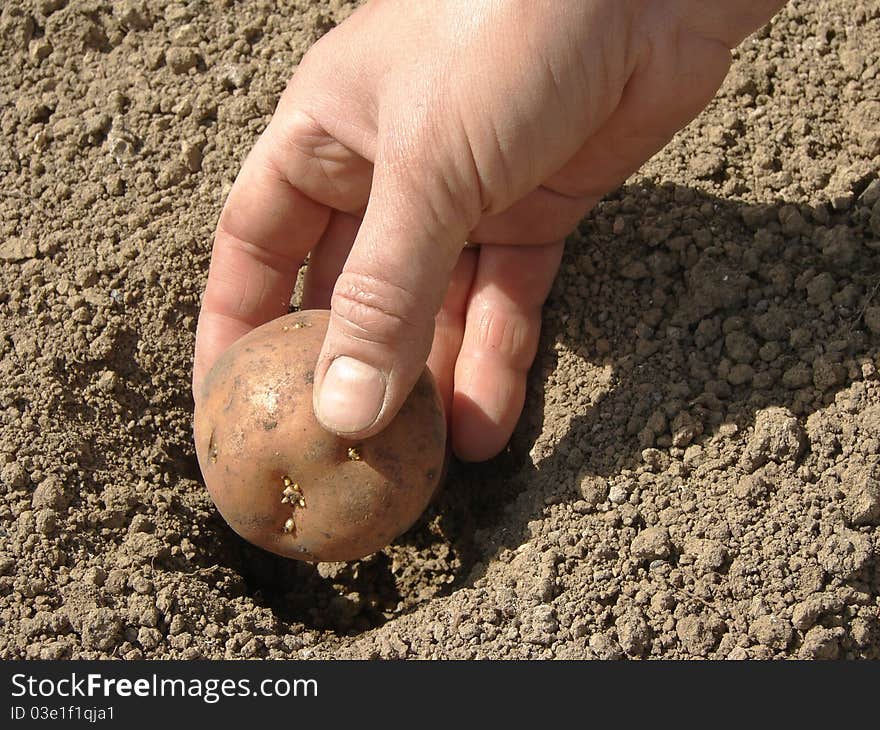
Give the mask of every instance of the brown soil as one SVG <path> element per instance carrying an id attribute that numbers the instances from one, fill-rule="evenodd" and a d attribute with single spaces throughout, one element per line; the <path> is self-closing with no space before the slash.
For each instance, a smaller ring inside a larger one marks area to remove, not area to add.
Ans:
<path id="1" fill-rule="evenodd" d="M 265 124 L 294 65 L 313 41 L 352 9 L 344 2 L 179 2 L 27 0 L 4 4 L 0 17 L 0 539 L 0 657 L 744 657 L 880 658 L 880 185 L 880 9 L 874 1 L 799 0 L 738 51 L 734 69 L 712 106 L 622 189 L 607 198 L 571 238 L 562 271 L 546 308 L 545 330 L 522 422 L 506 454 L 485 466 L 453 466 L 445 491 L 420 524 L 386 551 L 356 564 L 303 565 L 260 552 L 239 540 L 218 517 L 199 478 L 191 438 L 190 368 L 197 308 L 217 213 L 243 156 Z"/>

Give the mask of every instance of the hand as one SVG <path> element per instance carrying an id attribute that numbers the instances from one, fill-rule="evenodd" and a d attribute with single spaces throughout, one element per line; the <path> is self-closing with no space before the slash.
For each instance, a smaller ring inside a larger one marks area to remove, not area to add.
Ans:
<path id="1" fill-rule="evenodd" d="M 310 254 L 302 306 L 332 309 L 330 326 L 315 374 L 315 410 L 323 426 L 346 437 L 361 438 L 378 433 L 394 416 L 427 362 L 439 381 L 450 420 L 453 448 L 462 459 L 482 460 L 503 449 L 524 405 L 525 377 L 536 353 L 542 306 L 559 266 L 563 239 L 601 196 L 620 184 L 705 106 L 722 82 L 730 63 L 729 51 L 784 3 L 779 0 L 545 0 L 450 0 L 433 4 L 373 0 L 320 40 L 304 58 L 283 95 L 273 119 L 246 160 L 220 216 L 197 337 L 193 393 L 219 354 L 247 331 L 286 312 L 299 265 Z"/>

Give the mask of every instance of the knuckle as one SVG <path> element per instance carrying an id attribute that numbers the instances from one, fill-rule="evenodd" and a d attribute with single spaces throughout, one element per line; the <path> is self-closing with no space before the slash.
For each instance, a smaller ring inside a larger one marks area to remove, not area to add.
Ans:
<path id="1" fill-rule="evenodd" d="M 476 323 L 475 336 L 477 350 L 500 360 L 515 371 L 524 372 L 530 368 L 536 354 L 539 329 L 539 315 L 530 315 L 520 312 L 504 311 L 487 308 L 480 313 Z"/>
<path id="2" fill-rule="evenodd" d="M 346 336 L 374 344 L 395 347 L 409 343 L 421 343 L 430 324 L 419 313 L 419 300 L 414 294 L 401 287 L 369 275 L 344 272 L 337 281 L 331 299 L 331 309 L 335 317 L 335 323 Z"/>
<path id="3" fill-rule="evenodd" d="M 483 206 L 481 187 L 471 168 L 467 139 L 450 128 L 456 126 L 448 123 L 442 125 L 434 120 L 438 114 L 427 120 L 419 118 L 412 120 L 410 126 L 390 125 L 384 138 L 382 159 L 401 190 L 405 190 L 407 199 L 416 204 L 425 228 L 433 232 L 461 229 L 463 235 L 479 221 Z"/>
<path id="4" fill-rule="evenodd" d="M 557 210 L 553 211 L 549 216 L 536 220 L 532 223 L 527 222 L 512 233 L 515 241 L 523 244 L 546 245 L 565 238 L 573 231 L 584 216 L 585 211 L 580 209 L 574 210 L 569 206 L 560 204 Z"/>
<path id="5" fill-rule="evenodd" d="M 301 107 L 292 106 L 281 114 L 277 115 L 280 136 L 284 143 L 295 151 L 309 157 L 317 156 L 317 150 L 327 143 L 329 136 L 321 124 L 309 113 Z"/>
<path id="6" fill-rule="evenodd" d="M 595 199 L 588 194 L 580 195 L 569 195 L 547 188 L 547 192 L 551 195 L 548 214 L 541 217 L 541 222 L 537 224 L 534 241 L 541 244 L 548 244 L 565 238 L 573 231 L 595 203 Z"/>

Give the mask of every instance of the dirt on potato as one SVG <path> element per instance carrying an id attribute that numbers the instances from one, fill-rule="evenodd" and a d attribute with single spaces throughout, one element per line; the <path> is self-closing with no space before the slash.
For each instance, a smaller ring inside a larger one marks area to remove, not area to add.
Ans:
<path id="1" fill-rule="evenodd" d="M 481 466 L 453 465 L 444 491 L 418 524 L 386 550 L 358 563 L 308 565 L 260 552 L 237 537 L 215 511 L 200 478 L 192 441 L 191 359 L 199 298 L 206 277 L 213 226 L 240 162 L 266 124 L 289 75 L 310 44 L 353 10 L 346 2 L 23 0 L 0 9 L 0 522 L 0 657 L 249 658 L 253 657 L 648 658 L 880 658 L 880 6 L 866 0 L 796 0 L 736 52 L 733 69 L 716 100 L 656 158 L 596 208 L 573 235 L 550 299 L 524 415 L 506 454 Z"/>
<path id="2" fill-rule="evenodd" d="M 441 396 L 431 372 L 426 368 L 388 427 L 373 437 L 354 441 L 334 436 L 319 425 L 313 407 L 315 367 L 331 319 L 327 310 L 299 310 L 253 329 L 227 349 L 206 374 L 194 413 L 194 437 L 202 478 L 217 508 L 235 532 L 254 545 L 281 556 L 315 563 L 359 560 L 385 548 L 417 522 L 438 490 L 446 458 L 447 426 Z"/>

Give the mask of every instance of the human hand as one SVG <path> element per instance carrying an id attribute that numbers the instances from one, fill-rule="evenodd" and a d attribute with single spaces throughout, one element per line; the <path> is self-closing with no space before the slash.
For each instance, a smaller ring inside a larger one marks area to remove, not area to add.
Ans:
<path id="1" fill-rule="evenodd" d="M 195 398 L 207 371 L 221 353 L 248 330 L 286 313 L 298 268 L 309 254 L 303 298 L 304 308 L 331 308 L 330 326 L 315 373 L 315 411 L 323 426 L 348 438 L 375 435 L 393 418 L 427 362 L 437 378 L 449 417 L 453 449 L 463 460 L 487 459 L 505 447 L 524 402 L 526 374 L 536 354 L 542 306 L 559 266 L 563 239 L 600 197 L 620 184 L 703 108 L 719 88 L 731 61 L 729 51 L 785 3 L 781 0 L 660 0 L 451 0 L 433 4 L 373 0 L 320 40 L 301 61 L 269 125 L 244 163 L 219 219 L 198 328 L 194 373 Z"/>

